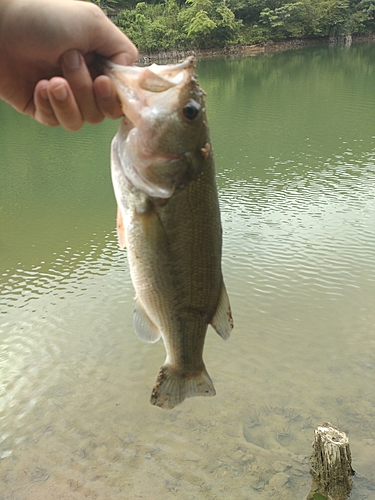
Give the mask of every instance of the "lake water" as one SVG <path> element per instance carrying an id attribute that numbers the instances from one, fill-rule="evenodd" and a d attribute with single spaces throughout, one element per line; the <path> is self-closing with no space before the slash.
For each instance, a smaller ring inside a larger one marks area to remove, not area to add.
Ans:
<path id="1" fill-rule="evenodd" d="M 132 329 L 133 292 L 125 252 L 118 249 L 115 232 L 115 205 L 109 173 L 109 144 L 119 124 L 108 121 L 96 127 L 88 126 L 76 134 L 45 128 L 0 102 L 0 367 L 0 498 L 4 500 L 157 499 L 303 500 L 310 491 L 309 458 L 315 427 L 327 420 L 348 434 L 356 473 L 352 499 L 375 500 L 375 45 L 365 44 L 343 47 L 317 47 L 236 60 L 204 60 L 196 67 L 202 87 L 206 90 L 209 122 L 216 159 L 224 233 L 223 267 L 236 327 L 226 343 L 210 328 L 203 356 L 218 393 L 214 398 L 191 398 L 169 412 L 149 405 L 150 392 L 164 358 L 163 344 L 147 345 L 138 341 Z"/>

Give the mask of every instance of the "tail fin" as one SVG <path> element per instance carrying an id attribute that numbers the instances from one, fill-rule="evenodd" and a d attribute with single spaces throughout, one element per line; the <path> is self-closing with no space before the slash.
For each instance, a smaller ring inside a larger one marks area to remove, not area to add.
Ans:
<path id="1" fill-rule="evenodd" d="M 175 374 L 168 365 L 163 365 L 159 371 L 157 379 L 152 391 L 150 400 L 151 404 L 158 406 L 164 409 L 171 409 L 178 405 L 188 397 L 199 396 L 214 396 L 216 392 L 212 382 L 205 368 L 199 373 L 193 376 L 179 376 Z"/>

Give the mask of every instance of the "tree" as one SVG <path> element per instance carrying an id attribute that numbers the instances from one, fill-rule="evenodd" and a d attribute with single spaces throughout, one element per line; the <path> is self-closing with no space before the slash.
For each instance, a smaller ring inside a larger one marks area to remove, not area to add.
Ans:
<path id="1" fill-rule="evenodd" d="M 186 0 L 187 7 L 181 11 L 179 17 L 183 23 L 187 35 L 192 41 L 194 46 L 207 47 L 222 46 L 229 41 L 235 43 L 239 41 L 242 24 L 242 20 L 236 20 L 234 14 L 226 4 L 224 0 Z"/>
<path id="2" fill-rule="evenodd" d="M 167 0 L 165 4 L 148 4 L 144 2 L 137 3 L 135 9 L 127 10 L 120 12 L 116 21 L 116 25 L 130 38 L 141 51 L 149 51 L 153 52 L 173 48 L 182 49 L 188 44 L 187 35 L 184 30 L 182 22 L 179 18 L 178 14 L 180 10 L 177 5 L 176 0 Z"/>

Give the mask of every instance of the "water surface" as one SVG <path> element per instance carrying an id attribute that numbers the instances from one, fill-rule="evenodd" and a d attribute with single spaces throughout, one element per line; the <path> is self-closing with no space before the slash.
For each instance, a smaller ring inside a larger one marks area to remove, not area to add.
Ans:
<path id="1" fill-rule="evenodd" d="M 223 268 L 235 320 L 235 330 L 226 344 L 210 328 L 203 357 L 217 391 L 216 398 L 193 398 L 169 412 L 149 405 L 150 391 L 164 357 L 163 344 L 145 345 L 137 340 L 132 328 L 133 293 L 125 252 L 118 250 L 115 233 L 115 205 L 109 174 L 109 145 L 118 125 L 109 121 L 73 134 L 43 127 L 0 102 L 0 396 L 0 498 L 14 500 L 115 499 L 305 499 L 311 485 L 308 462 L 315 427 L 326 420 L 348 433 L 357 474 L 351 499 L 375 498 L 374 452 L 375 372 L 375 46 L 363 44 L 345 48 L 318 47 L 238 60 L 207 60 L 199 63 L 197 70 L 202 87 L 206 90 L 209 121 L 215 153 L 224 232 Z"/>

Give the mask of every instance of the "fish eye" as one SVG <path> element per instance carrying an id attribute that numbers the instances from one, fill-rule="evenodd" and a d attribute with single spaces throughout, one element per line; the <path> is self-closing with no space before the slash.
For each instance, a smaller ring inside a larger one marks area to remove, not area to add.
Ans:
<path id="1" fill-rule="evenodd" d="M 201 107 L 196 101 L 192 100 L 191 100 L 184 106 L 183 111 L 184 117 L 191 121 L 195 119 L 198 115 L 201 108 Z"/>

